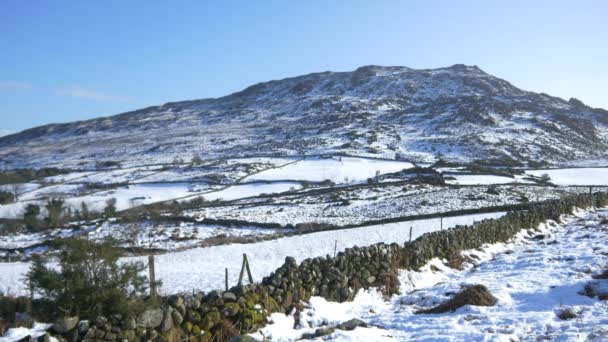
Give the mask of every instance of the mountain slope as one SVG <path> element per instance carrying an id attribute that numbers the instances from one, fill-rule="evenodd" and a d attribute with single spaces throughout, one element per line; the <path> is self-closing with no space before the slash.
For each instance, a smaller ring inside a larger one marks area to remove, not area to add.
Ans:
<path id="1" fill-rule="evenodd" d="M 255 155 L 348 154 L 392 158 L 405 158 L 417 161 L 432 161 L 442 154 L 445 159 L 464 161 L 479 159 L 499 160 L 503 164 L 513 161 L 525 163 L 542 161 L 558 164 L 597 159 L 608 160 L 608 111 L 592 108 L 575 99 L 568 101 L 547 95 L 524 91 L 473 66 L 455 65 L 447 68 L 419 70 L 402 67 L 364 66 L 352 72 L 325 72 L 257 84 L 242 91 L 220 98 L 170 103 L 109 117 L 65 124 L 47 125 L 0 138 L 0 167 L 47 166 L 77 167 L 90 165 L 99 160 L 121 161 L 125 164 L 171 162 L 176 156 L 187 160 L 194 154 L 199 154 L 203 159 Z"/>

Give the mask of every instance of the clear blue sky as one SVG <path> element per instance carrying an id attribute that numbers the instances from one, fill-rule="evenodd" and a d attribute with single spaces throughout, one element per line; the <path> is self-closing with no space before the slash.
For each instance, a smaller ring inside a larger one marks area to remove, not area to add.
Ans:
<path id="1" fill-rule="evenodd" d="M 522 88 L 567 98 L 575 96 L 591 106 L 608 108 L 608 1 L 436 1 L 195 1 L 40 1 L 4 0 L 0 3 L 0 130 L 16 131 L 47 123 L 64 122 L 108 115 L 172 101 L 223 96 L 257 82 L 320 71 L 348 71 L 367 64 L 402 65 L 417 68 L 432 68 L 460 63 L 473 64 Z"/>

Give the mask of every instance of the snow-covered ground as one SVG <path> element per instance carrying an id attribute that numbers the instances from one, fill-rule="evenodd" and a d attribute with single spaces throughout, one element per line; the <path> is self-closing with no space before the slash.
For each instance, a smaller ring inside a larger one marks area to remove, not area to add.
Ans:
<path id="1" fill-rule="evenodd" d="M 258 196 L 262 194 L 282 193 L 283 192 L 300 189 L 303 186 L 297 182 L 279 182 L 275 183 L 257 183 L 238 185 L 231 186 L 219 191 L 210 192 L 202 195 L 205 199 L 210 201 L 215 200 L 219 200 L 228 201 L 243 198 Z"/>
<path id="2" fill-rule="evenodd" d="M 159 255 L 155 258 L 156 275 L 163 283 L 162 292 L 169 294 L 179 292 L 190 292 L 194 289 L 206 291 L 222 288 L 224 281 L 224 268 L 228 267 L 230 283 L 236 284 L 242 261 L 242 254 L 247 252 L 255 282 L 260 280 L 282 265 L 286 256 L 293 256 L 299 261 L 309 258 L 332 254 L 337 240 L 338 251 L 355 246 L 365 246 L 380 242 L 390 243 L 394 242 L 403 243 L 409 238 L 409 228 L 413 227 L 413 239 L 427 232 L 440 230 L 440 219 L 421 220 L 341 230 L 321 232 L 248 244 L 235 244 L 198 248 Z M 0 263 L 0 291 L 15 294 L 26 294 L 26 289 L 22 280 L 29 267 L 29 263 L 23 262 Z M 500 217 L 505 213 L 492 213 L 443 218 L 444 229 L 458 225 L 470 224 L 481 219 Z M 130 257 L 123 260 L 139 260 L 147 263 L 147 257 Z"/>
<path id="3" fill-rule="evenodd" d="M 565 218 L 564 223 L 549 222 L 540 226 L 540 232 L 523 231 L 511 243 L 488 245 L 482 249 L 464 252 L 475 261 L 462 271 L 449 268 L 441 260 L 435 259 L 419 271 L 401 271 L 401 292 L 386 302 L 376 290 L 360 291 L 354 301 L 345 303 L 330 303 L 319 297 L 313 297 L 308 308 L 302 313 L 300 326 L 294 329 L 294 318 L 288 315 L 272 314 L 272 323 L 254 335 L 259 338 L 266 337 L 273 341 L 293 341 L 323 325 L 335 325 L 353 318 L 358 318 L 378 328 L 358 328 L 352 331 L 337 331 L 322 340 L 341 341 L 535 341 L 543 340 L 562 341 L 608 341 L 608 302 L 578 294 L 590 282 L 600 282 L 608 288 L 608 280 L 594 280 L 591 276 L 608 268 L 608 248 L 605 242 L 608 237 L 608 209 L 590 213 L 581 211 L 573 217 Z M 450 298 L 465 285 L 484 284 L 499 301 L 494 307 L 465 306 L 452 312 L 440 314 L 413 314 L 419 309 L 432 307 Z M 567 308 L 577 314 L 577 318 L 566 320 L 558 318 L 557 314 Z"/>
<path id="4" fill-rule="evenodd" d="M 449 211 L 506 205 L 519 204 L 525 201 L 541 201 L 558 198 L 569 193 L 588 193 L 588 188 L 564 187 L 560 188 L 537 186 L 521 186 L 499 185 L 489 194 L 487 186 L 451 188 L 422 185 L 405 185 L 401 184 L 366 188 L 341 188 L 331 192 L 286 194 L 272 199 L 250 199 L 238 201 L 239 207 L 233 205 L 207 207 L 186 211 L 189 216 L 222 219 L 233 219 L 253 222 L 278 223 L 283 225 L 313 222 L 338 225 L 359 224 L 365 221 L 424 214 L 434 214 Z"/>
<path id="5" fill-rule="evenodd" d="M 565 169 L 552 169 L 530 170 L 525 172 L 527 173 L 539 177 L 545 174 L 549 175 L 552 183 L 559 185 L 599 185 L 608 186 L 608 168 L 567 168 Z"/>
<path id="6" fill-rule="evenodd" d="M 245 180 L 298 180 L 315 182 L 319 182 L 329 180 L 337 184 L 342 183 L 360 182 L 374 177 L 379 174 L 391 173 L 414 167 L 413 164 L 406 162 L 345 157 L 332 157 L 334 158 L 307 159 L 278 168 L 272 169 L 250 176 Z"/>
<path id="7" fill-rule="evenodd" d="M 446 180 L 446 183 L 450 184 L 467 185 L 485 185 L 496 184 L 519 183 L 532 183 L 531 181 L 525 180 L 521 176 L 517 176 L 513 178 L 501 176 L 489 175 L 471 175 L 454 174 L 446 175 L 456 179 L 450 180 Z"/>

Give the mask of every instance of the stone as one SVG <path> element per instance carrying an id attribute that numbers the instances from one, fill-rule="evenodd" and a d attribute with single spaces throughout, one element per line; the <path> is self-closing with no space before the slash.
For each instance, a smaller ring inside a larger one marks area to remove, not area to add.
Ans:
<path id="1" fill-rule="evenodd" d="M 240 311 L 240 306 L 236 303 L 226 303 L 223 310 L 223 313 L 225 317 L 232 317 L 237 315 Z"/>
<path id="2" fill-rule="evenodd" d="M 256 342 L 257 340 L 250 336 L 246 335 L 241 335 L 243 336 L 236 336 L 231 339 L 230 338 L 230 342 Z"/>
<path id="3" fill-rule="evenodd" d="M 160 327 L 161 332 L 166 332 L 172 329 L 174 325 L 173 319 L 172 316 L 173 311 L 171 308 L 167 308 L 169 309 L 165 310 L 164 314 Z"/>
<path id="4" fill-rule="evenodd" d="M 51 342 L 51 338 L 49 334 L 47 333 L 44 334 L 40 336 L 36 339 L 36 342 Z"/>
<path id="5" fill-rule="evenodd" d="M 73 317 L 64 317 L 59 319 L 53 324 L 52 329 L 55 332 L 59 334 L 64 334 L 74 329 L 78 325 L 79 321 L 79 317 L 75 316 L 71 316 Z"/>
<path id="6" fill-rule="evenodd" d="M 369 276 L 369 278 L 368 276 L 366 280 L 367 282 L 367 283 L 371 285 L 372 284 L 376 281 L 376 277 L 374 276 Z"/>
<path id="7" fill-rule="evenodd" d="M 187 308 L 191 308 L 196 310 L 200 308 L 201 304 L 200 300 L 197 297 L 191 296 L 185 298 L 185 305 Z"/>
<path id="8" fill-rule="evenodd" d="M 145 311 L 138 317 L 137 324 L 143 327 L 153 329 L 157 327 L 161 324 L 164 314 L 162 309 L 158 308 L 156 309 L 149 309 Z"/>
<path id="9" fill-rule="evenodd" d="M 179 312 L 175 310 L 171 312 L 171 317 L 175 326 L 179 326 L 181 325 L 183 321 L 183 317 L 180 312 Z"/>
<path id="10" fill-rule="evenodd" d="M 358 327 L 367 327 L 366 323 L 358 319 L 351 319 L 351 320 L 341 323 L 337 326 L 338 329 L 348 331 L 353 330 Z"/>
<path id="11" fill-rule="evenodd" d="M 82 320 L 84 321 L 80 321 L 78 325 L 78 330 L 80 334 L 86 334 L 90 327 L 90 324 L 88 320 Z"/>
<path id="12" fill-rule="evenodd" d="M 135 318 L 131 317 L 128 317 L 124 323 L 124 328 L 128 330 L 134 330 L 138 327 L 137 326 Z"/>
<path id="13" fill-rule="evenodd" d="M 108 320 L 106 317 L 102 316 L 98 316 L 95 321 L 95 326 L 99 328 L 103 328 L 108 322 Z"/>
<path id="14" fill-rule="evenodd" d="M 237 296 L 234 293 L 230 292 L 224 292 L 222 296 L 223 301 L 226 302 L 234 302 L 237 300 Z"/>
<path id="15" fill-rule="evenodd" d="M 125 339 L 129 341 L 135 341 L 136 335 L 134 330 L 124 330 L 123 333 L 124 340 Z"/>
<path id="16" fill-rule="evenodd" d="M 184 301 L 183 297 L 176 295 L 174 295 L 169 297 L 168 302 L 172 307 L 177 308 L 177 306 L 183 305 L 185 304 Z"/>
<path id="17" fill-rule="evenodd" d="M 219 312 L 211 311 L 205 315 L 202 321 L 202 326 L 203 330 L 208 331 L 217 323 L 221 321 L 221 316 Z"/>

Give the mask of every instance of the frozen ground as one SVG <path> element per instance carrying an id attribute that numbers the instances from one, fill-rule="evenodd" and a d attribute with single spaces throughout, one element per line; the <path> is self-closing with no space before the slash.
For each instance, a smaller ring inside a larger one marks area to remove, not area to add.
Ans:
<path id="1" fill-rule="evenodd" d="M 306 159 L 295 163 L 261 172 L 255 175 L 248 177 L 247 180 L 298 180 L 315 182 L 319 182 L 329 180 L 337 184 L 344 183 L 360 182 L 374 177 L 378 174 L 392 173 L 413 167 L 413 164 L 406 162 L 344 157 L 332 157 L 334 158 L 310 159 Z"/>
<path id="2" fill-rule="evenodd" d="M 221 219 L 234 219 L 252 222 L 278 223 L 283 225 L 313 222 L 338 225 L 359 224 L 366 221 L 423 214 L 433 214 L 442 212 L 485 207 L 517 204 L 527 201 L 541 201 L 559 198 L 567 193 L 587 193 L 589 188 L 559 188 L 536 186 L 516 186 L 504 185 L 495 187 L 494 192 L 488 193 L 488 186 L 451 188 L 422 185 L 406 185 L 400 184 L 361 188 L 343 188 L 321 193 L 314 192 L 294 194 L 288 194 L 270 199 L 250 199 L 238 201 L 228 206 L 216 206 L 190 210 L 186 213 L 195 217 L 205 217 Z"/>
<path id="3" fill-rule="evenodd" d="M 157 279 L 163 280 L 162 293 L 190 292 L 194 289 L 207 291 L 224 287 L 224 267 L 229 268 L 230 284 L 236 284 L 241 265 L 243 253 L 247 253 L 255 281 L 260 281 L 262 277 L 267 275 L 282 265 L 286 256 L 294 256 L 298 262 L 311 257 L 323 256 L 333 253 L 335 241 L 337 241 L 338 251 L 354 246 L 365 246 L 380 242 L 390 243 L 394 242 L 403 243 L 409 238 L 409 227 L 413 227 L 413 239 L 425 233 L 440 229 L 440 219 L 427 219 L 414 221 L 308 234 L 249 244 L 234 244 L 192 249 L 184 251 L 164 254 L 156 256 L 155 262 Z M 25 294 L 26 290 L 22 280 L 29 267 L 29 263 L 22 262 L 0 263 L 0 291 L 16 294 Z M 505 213 L 492 213 L 445 218 L 443 222 L 444 228 L 467 224 L 484 219 L 502 216 Z M 148 262 L 146 257 L 131 257 L 124 260 L 137 260 Z"/>
<path id="4" fill-rule="evenodd" d="M 608 341 L 608 302 L 578 294 L 588 282 L 597 283 L 601 287 L 608 288 L 608 280 L 595 280 L 591 277 L 608 267 L 608 248 L 605 242 L 608 237 L 608 209 L 595 212 L 580 212 L 561 223 L 549 222 L 540 226 L 540 232 L 522 232 L 510 243 L 484 246 L 484 249 L 465 252 L 474 262 L 461 271 L 448 268 L 442 260 L 434 259 L 419 272 L 401 271 L 401 293 L 386 301 L 374 290 L 360 292 L 352 303 L 330 303 L 319 297 L 312 298 L 309 307 L 303 312 L 300 326 L 294 329 L 294 317 L 273 313 L 272 323 L 253 336 L 266 337 L 273 341 L 293 341 L 323 325 L 335 325 L 353 318 L 358 318 L 381 328 L 358 328 L 352 331 L 338 331 L 322 339 L 332 341 L 535 341 L 543 340 L 562 341 Z M 497 305 L 492 307 L 465 306 L 455 311 L 441 314 L 413 314 L 418 309 L 432 307 L 450 298 L 465 285 L 484 284 L 498 300 Z M 562 320 L 556 314 L 568 308 L 577 314 L 576 319 Z"/>
<path id="5" fill-rule="evenodd" d="M 445 182 L 449 184 L 468 185 L 485 185 L 496 184 L 519 183 L 533 183 L 530 181 L 524 180 L 522 176 L 515 176 L 515 178 L 506 177 L 502 176 L 488 175 L 471 175 L 451 174 L 447 174 L 446 176 L 456 178 L 453 180 L 448 180 Z"/>
<path id="6" fill-rule="evenodd" d="M 544 174 L 548 174 L 551 178 L 551 182 L 558 185 L 599 185 L 608 186 L 608 168 L 571 168 L 569 169 L 553 169 L 531 170 L 525 172 L 527 173 L 539 177 Z"/>

